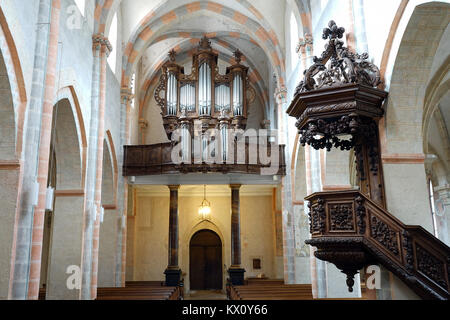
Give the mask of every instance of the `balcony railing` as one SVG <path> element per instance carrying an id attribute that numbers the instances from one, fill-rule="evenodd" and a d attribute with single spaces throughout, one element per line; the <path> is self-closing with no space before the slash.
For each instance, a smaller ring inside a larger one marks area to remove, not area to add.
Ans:
<path id="1" fill-rule="evenodd" d="M 124 146 L 124 157 L 123 176 L 136 176 L 197 173 L 221 173 L 225 174 L 229 173 L 282 176 L 286 175 L 285 152 L 285 146 L 272 144 L 262 145 L 248 143 L 244 144 L 234 143 L 225 157 L 220 156 L 218 161 L 205 159 L 200 155 L 194 149 L 190 150 L 190 156 L 186 157 L 177 152 L 176 145 L 172 143 L 161 143 L 163 144 L 147 145 Z M 187 159 L 182 161 L 179 159 Z"/>

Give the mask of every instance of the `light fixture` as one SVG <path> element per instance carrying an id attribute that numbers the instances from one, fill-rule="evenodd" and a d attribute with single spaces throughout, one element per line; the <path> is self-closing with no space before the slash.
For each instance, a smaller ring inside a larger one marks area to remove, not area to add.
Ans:
<path id="1" fill-rule="evenodd" d="M 204 198 L 199 209 L 199 216 L 200 216 L 202 220 L 210 220 L 211 208 L 210 202 L 206 199 L 206 185 L 204 185 Z"/>

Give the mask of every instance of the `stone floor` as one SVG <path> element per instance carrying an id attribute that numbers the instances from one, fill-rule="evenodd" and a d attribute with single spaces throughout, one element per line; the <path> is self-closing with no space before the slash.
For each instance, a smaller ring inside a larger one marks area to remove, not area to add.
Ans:
<path id="1" fill-rule="evenodd" d="M 185 300 L 227 300 L 227 297 L 225 293 L 219 290 L 208 290 L 206 291 L 192 291 L 188 294 L 185 295 Z"/>

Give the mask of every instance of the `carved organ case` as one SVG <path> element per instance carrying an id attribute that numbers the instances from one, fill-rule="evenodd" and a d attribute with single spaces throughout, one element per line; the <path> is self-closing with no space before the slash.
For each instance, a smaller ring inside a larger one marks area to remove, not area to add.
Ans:
<path id="1" fill-rule="evenodd" d="M 161 68 L 162 73 L 157 87 L 155 91 L 154 96 L 162 111 L 163 122 L 168 138 L 171 139 L 173 131 L 177 129 L 188 130 L 192 133 L 194 122 L 200 121 L 203 132 L 210 128 L 225 129 L 245 129 L 246 125 L 248 104 L 247 93 L 250 89 L 248 79 L 248 67 L 241 64 L 242 54 L 238 49 L 235 53 L 235 64 L 227 68 L 225 76 L 219 73 L 218 62 L 218 54 L 213 51 L 209 40 L 205 37 L 200 40 L 198 50 L 194 53 L 191 74 L 185 74 L 184 68 L 176 63 L 175 54 L 173 50 L 169 53 L 169 60 Z"/>

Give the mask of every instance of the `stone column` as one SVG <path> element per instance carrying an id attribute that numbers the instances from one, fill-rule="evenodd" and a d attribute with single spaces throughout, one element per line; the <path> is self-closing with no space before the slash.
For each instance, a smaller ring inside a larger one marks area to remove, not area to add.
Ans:
<path id="1" fill-rule="evenodd" d="M 232 285 L 244 285 L 244 276 L 245 270 L 241 266 L 241 249 L 240 226 L 240 191 L 241 185 L 230 185 L 231 191 L 231 246 L 231 265 L 228 271 L 230 277 L 230 281 Z"/>
<path id="2" fill-rule="evenodd" d="M 98 250 L 99 219 L 100 209 L 99 196 L 101 200 L 101 184 L 102 168 L 97 167 L 100 160 L 103 161 L 104 120 L 106 68 L 106 61 L 107 51 L 111 52 L 111 46 L 106 38 L 99 34 L 93 36 L 93 70 L 91 108 L 91 117 L 89 135 L 86 183 L 86 199 L 84 219 L 83 242 L 82 277 L 81 299 L 86 300 L 90 300 L 94 298 L 92 295 L 92 276 L 96 278 L 96 266 L 92 264 L 98 259 L 94 255 Z M 97 189 L 99 182 L 100 182 L 100 193 L 98 196 Z M 101 147 L 101 152 L 97 149 Z M 95 270 L 93 274 L 93 266 Z"/>
<path id="3" fill-rule="evenodd" d="M 350 3 L 352 11 L 352 16 L 354 23 L 354 36 L 356 44 L 356 51 L 360 53 L 368 52 L 368 44 L 366 32 L 365 16 L 364 11 L 364 5 L 363 0 L 350 0 Z"/>
<path id="4" fill-rule="evenodd" d="M 310 146 L 305 146 L 305 156 L 307 195 L 322 191 L 321 170 L 326 169 L 321 167 L 320 158 L 320 151 L 312 149 Z M 312 284 L 313 296 L 316 298 L 326 298 L 327 287 L 326 262 L 317 259 L 314 255 L 316 248 L 310 246 L 310 268 Z M 305 34 L 305 38 L 300 46 L 303 57 L 303 61 L 305 61 L 305 71 L 313 64 L 314 50 L 314 40 L 311 34 Z M 309 208 L 305 203 L 304 210 L 307 216 L 309 213 Z"/>
<path id="5" fill-rule="evenodd" d="M 47 74 L 45 84 L 44 100 L 42 114 L 39 150 L 38 176 L 37 180 L 39 184 L 39 197 L 38 204 L 35 208 L 33 227 L 33 232 L 28 290 L 28 299 L 33 300 L 37 300 L 39 295 L 40 275 L 41 271 L 42 246 L 44 233 L 44 224 L 48 176 L 51 138 L 52 134 L 53 111 L 55 99 L 56 71 L 56 66 L 58 59 L 58 45 L 59 31 L 60 9 L 60 1 L 53 1 L 52 6 L 49 47 L 48 48 L 48 59 Z"/>
<path id="6" fill-rule="evenodd" d="M 102 192 L 103 164 L 103 154 L 105 134 L 105 120 L 106 98 L 106 83 L 107 61 L 108 56 L 112 51 L 112 47 L 108 39 L 101 35 L 95 35 L 93 41 L 101 44 L 100 55 L 100 73 L 99 94 L 98 117 L 98 130 L 97 149 L 96 170 L 95 193 L 95 204 L 96 210 L 93 234 L 92 251 L 92 263 L 91 286 L 91 299 L 95 299 L 97 294 L 98 268 L 99 241 L 100 231 L 101 194 Z"/>
<path id="7" fill-rule="evenodd" d="M 9 298 L 16 300 L 34 299 L 39 289 L 40 262 L 42 247 L 42 235 L 44 216 L 41 211 L 35 209 L 35 192 L 39 187 L 39 196 L 38 203 L 39 207 L 45 206 L 45 192 L 47 185 L 46 179 L 38 179 L 38 175 L 43 178 L 43 171 L 39 172 L 39 160 L 41 156 L 48 161 L 49 154 L 43 153 L 46 142 L 50 139 L 47 135 L 51 133 L 51 125 L 43 129 L 43 123 L 51 123 L 52 111 L 50 106 L 54 103 L 54 97 L 57 57 L 57 50 L 60 8 L 60 0 L 41 0 L 39 3 L 38 20 L 36 24 L 36 37 L 32 84 L 31 88 L 30 101 L 28 106 L 25 132 L 24 147 L 22 158 L 27 160 L 24 164 L 20 183 L 21 187 L 19 196 L 12 252 L 12 265 L 9 294 Z M 29 292 L 30 278 L 32 284 Z M 44 144 L 41 149 L 41 140 Z"/>
<path id="8" fill-rule="evenodd" d="M 294 135 L 289 136 L 288 127 L 295 127 L 295 124 L 288 124 L 290 120 L 286 112 L 287 102 L 287 88 L 283 86 L 284 87 L 277 88 L 274 95 L 278 108 L 278 143 L 286 145 L 285 149 L 287 154 L 285 155 L 286 163 L 286 176 L 282 178 L 281 188 L 282 216 L 283 242 L 284 270 L 284 279 L 286 284 L 295 284 L 295 245 L 293 220 L 292 191 L 292 173 L 291 165 L 293 141 L 291 140 L 296 137 Z"/>
<path id="9" fill-rule="evenodd" d="M 439 186 L 434 188 L 435 200 L 435 209 L 437 228 L 438 234 L 438 238 L 446 244 L 450 246 L 450 228 L 449 230 L 450 222 L 450 185 L 446 184 L 447 185 Z"/>
<path id="10" fill-rule="evenodd" d="M 96 162 L 95 202 L 96 210 L 93 234 L 92 251 L 91 295 L 91 299 L 95 299 L 97 294 L 98 272 L 98 260 L 100 236 L 100 211 L 102 206 L 101 201 L 101 196 L 103 173 L 103 163 L 105 131 L 105 119 L 106 97 L 106 81 L 107 59 L 112 49 L 108 39 L 100 36 L 100 37 L 93 40 L 101 42 L 100 59 L 100 79 L 98 121 L 97 157 Z"/>
<path id="11" fill-rule="evenodd" d="M 179 231 L 178 228 L 178 191 L 180 187 L 179 185 L 169 185 L 170 193 L 169 225 L 169 237 L 168 266 L 165 272 L 166 278 L 166 286 L 179 286 L 181 278 L 181 271 L 178 264 L 178 253 L 179 243 L 178 236 Z"/>
<path id="12" fill-rule="evenodd" d="M 123 219 L 127 220 L 128 187 L 127 178 L 122 176 L 124 155 L 123 150 L 123 146 L 129 144 L 129 122 L 130 104 L 133 98 L 132 91 L 130 88 L 124 87 L 121 90 L 121 113 L 120 122 L 121 120 L 120 129 L 120 147 L 117 154 L 119 171 L 118 178 L 118 208 L 117 225 L 121 227 L 118 227 L 117 235 L 115 261 L 115 287 L 124 287 L 125 283 L 126 253 L 127 223 L 122 223 Z"/>

